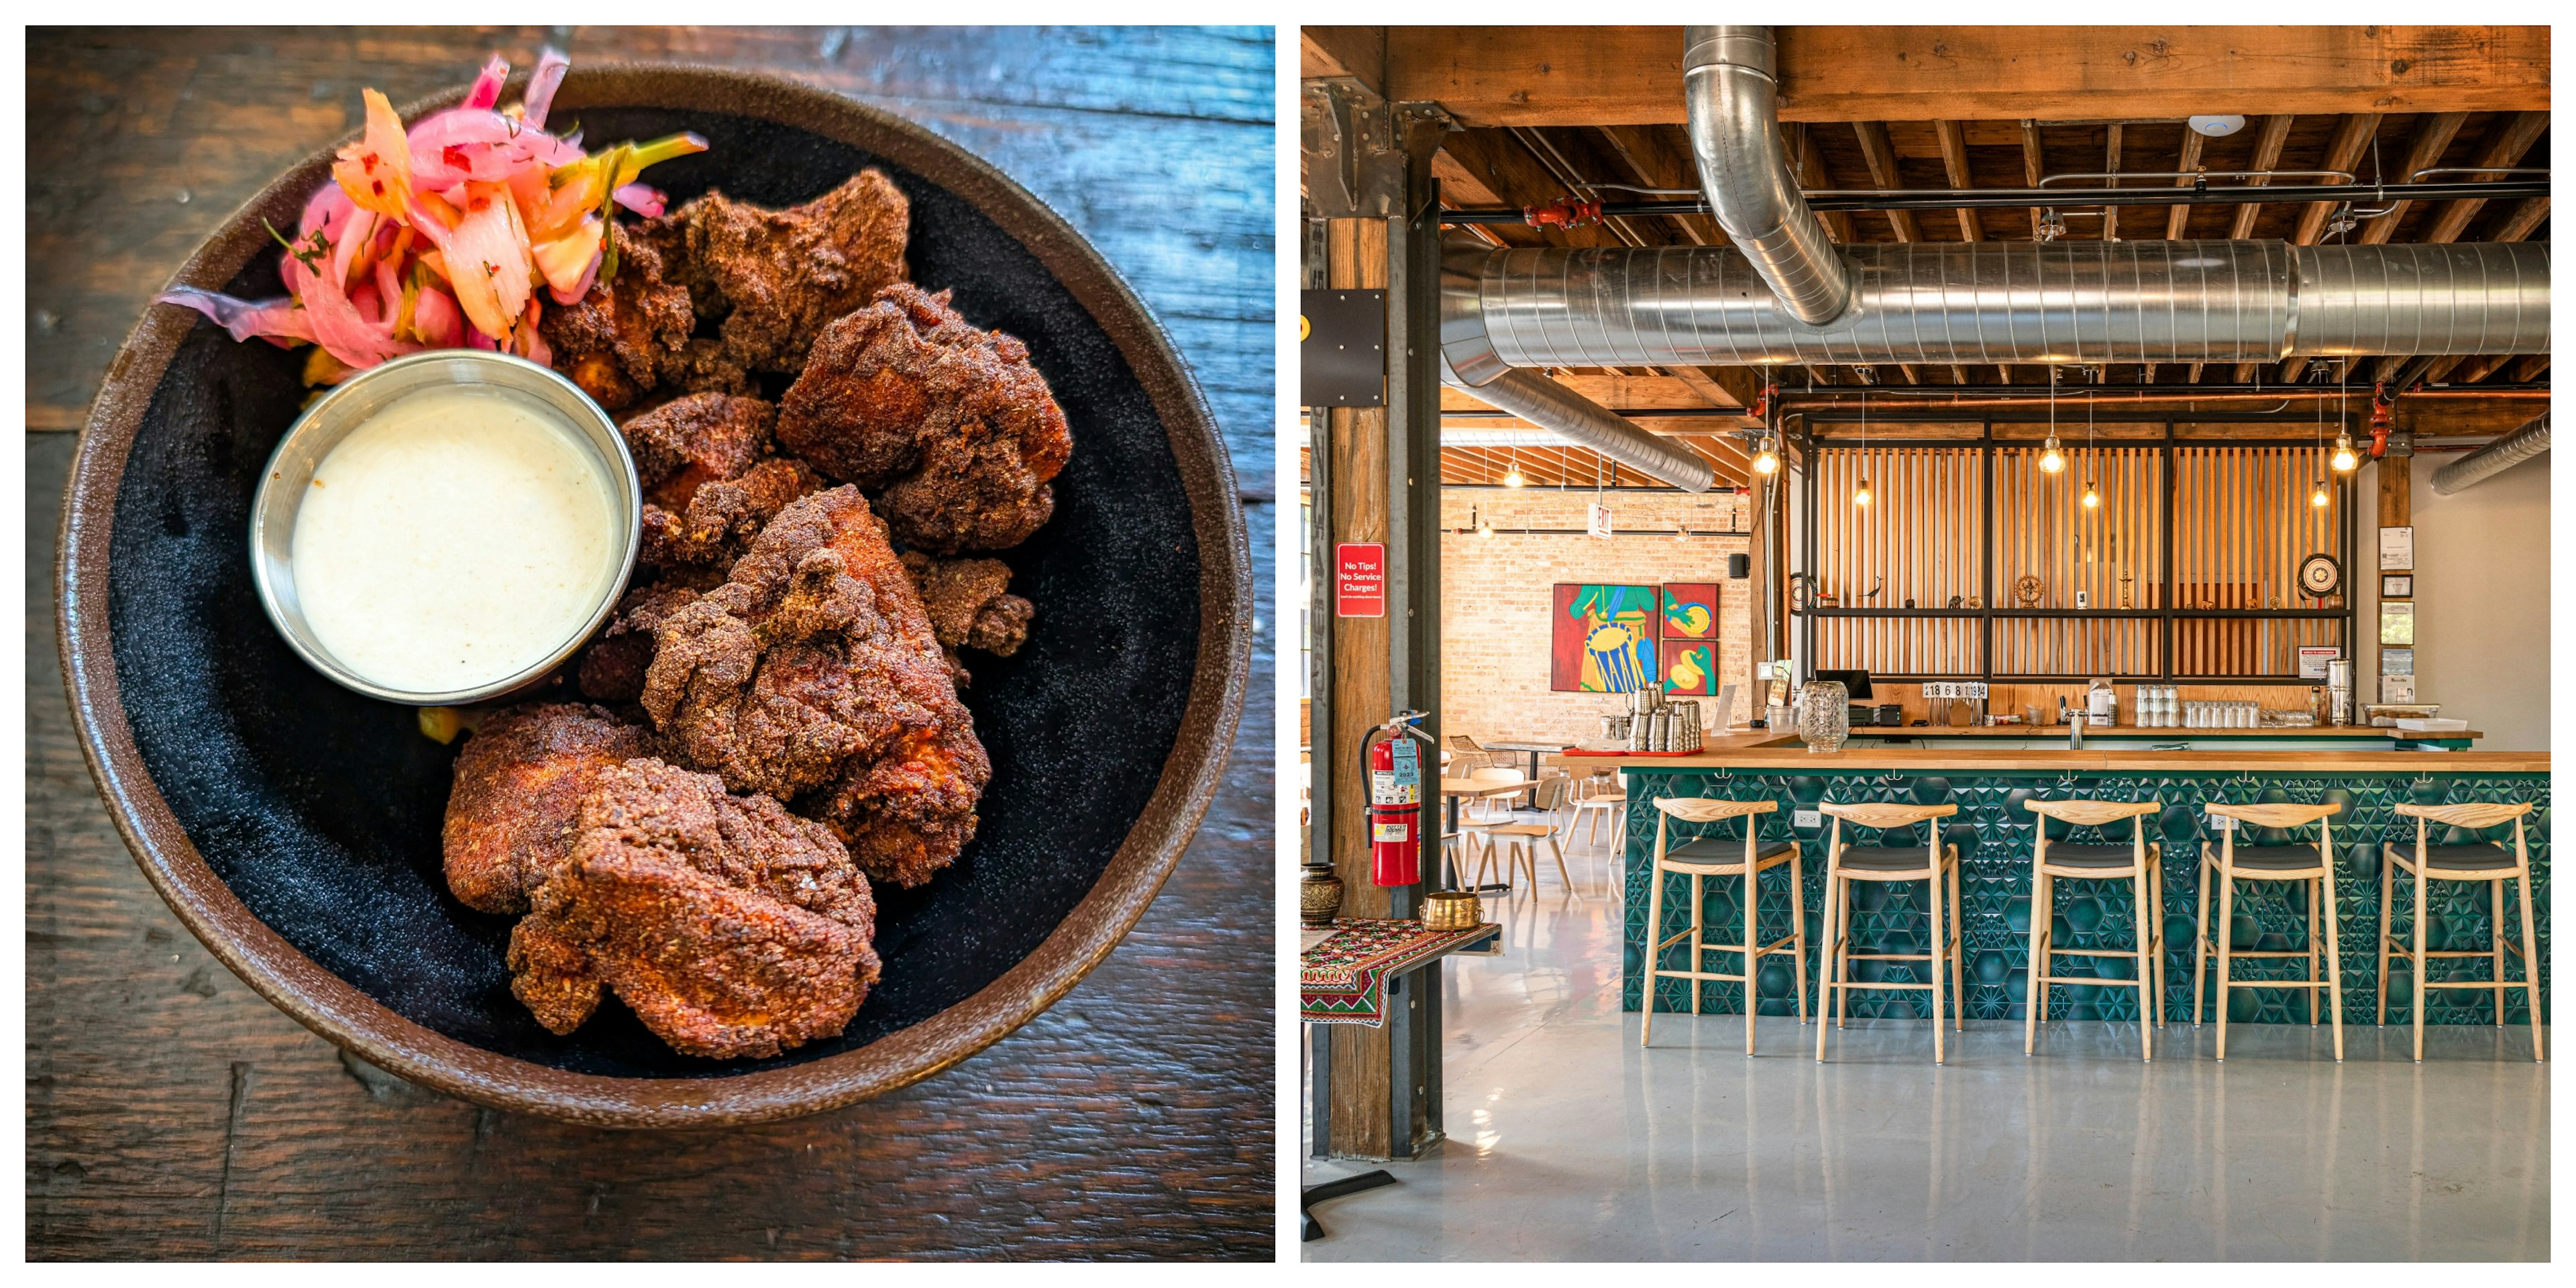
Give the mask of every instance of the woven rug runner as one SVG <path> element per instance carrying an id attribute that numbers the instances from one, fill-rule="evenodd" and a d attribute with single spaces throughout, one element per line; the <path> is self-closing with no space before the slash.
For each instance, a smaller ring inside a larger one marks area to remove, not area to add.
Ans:
<path id="1" fill-rule="evenodd" d="M 1339 918 L 1332 923 L 1332 933 L 1301 953 L 1300 986 L 1301 1020 L 1307 1023 L 1383 1026 L 1386 980 L 1402 970 L 1459 945 L 1492 934 L 1490 925 L 1464 931 L 1429 930 L 1418 921 Z"/>

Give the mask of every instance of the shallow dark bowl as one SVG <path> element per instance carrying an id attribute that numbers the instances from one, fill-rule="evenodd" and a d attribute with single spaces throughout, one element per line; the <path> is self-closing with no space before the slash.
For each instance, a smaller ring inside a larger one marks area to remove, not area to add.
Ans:
<path id="1" fill-rule="evenodd" d="M 255 990 L 319 1033 L 396 1074 L 487 1105 L 614 1127 L 720 1125 L 787 1118 L 865 1099 L 953 1066 L 1042 1011 L 1106 956 L 1146 909 L 1182 852 L 1218 781 L 1243 700 L 1251 636 L 1250 560 L 1230 466 L 1206 403 L 1155 321 L 1109 265 L 1054 211 L 984 163 L 920 127 L 824 92 L 761 76 L 707 68 L 608 65 L 574 70 L 554 110 L 601 142 L 694 129 L 713 146 L 652 173 L 677 203 L 710 188 L 772 205 L 818 196 L 866 164 L 884 169 L 911 197 L 913 280 L 949 289 L 968 320 L 1024 338 L 1077 434 L 1051 525 L 1006 557 L 1039 613 L 1029 646 L 1008 662 L 974 656 L 968 703 L 996 767 L 977 838 L 956 865 L 918 891 L 879 890 L 883 979 L 842 1036 L 767 1060 L 714 1062 L 673 1054 L 614 1002 L 569 1038 L 545 1033 L 509 993 L 502 955 L 511 920 L 467 910 L 446 892 L 438 832 L 454 753 L 418 735 L 412 711 L 344 691 L 297 661 L 257 608 L 244 541 L 256 477 L 301 400 L 299 355 L 231 339 L 190 311 L 155 305 L 130 335 L 92 409 L 65 503 L 59 588 L 62 660 L 90 765 L 139 865 L 188 927 Z M 280 178 L 225 222 L 172 281 L 253 296 L 277 294 L 276 249 L 261 220 L 289 227 L 330 164 L 325 151 Z M 404 118 L 458 101 L 461 90 L 404 108 Z"/>

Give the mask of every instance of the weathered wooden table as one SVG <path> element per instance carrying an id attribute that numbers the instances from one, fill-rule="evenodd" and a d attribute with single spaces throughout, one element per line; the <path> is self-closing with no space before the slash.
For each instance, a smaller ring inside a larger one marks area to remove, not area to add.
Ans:
<path id="1" fill-rule="evenodd" d="M 352 1061 L 259 998 L 212 959 L 153 894 L 113 830 L 75 743 L 58 668 L 52 615 L 54 535 L 75 435 L 87 403 L 143 305 L 205 233 L 278 171 L 357 125 L 363 85 L 401 102 L 462 80 L 494 49 L 523 66 L 548 42 L 582 60 L 657 59 L 757 68 L 840 91 L 923 122 L 1008 171 L 1089 235 L 1157 312 L 1213 402 L 1238 463 L 1255 552 L 1273 541 L 1273 50 L 1269 31 L 629 30 L 555 29 L 465 31 L 31 31 L 28 100 L 48 124 L 31 134 L 28 178 L 27 623 L 27 1251 L 34 1257 L 584 1258 L 1270 1256 L 1274 1243 L 1271 588 L 1260 578 L 1262 639 L 1228 782 L 1162 897 L 1116 954 L 1048 1014 L 946 1075 L 871 1103 L 797 1122 L 711 1133 L 606 1133 L 490 1111 L 422 1091 Z"/>

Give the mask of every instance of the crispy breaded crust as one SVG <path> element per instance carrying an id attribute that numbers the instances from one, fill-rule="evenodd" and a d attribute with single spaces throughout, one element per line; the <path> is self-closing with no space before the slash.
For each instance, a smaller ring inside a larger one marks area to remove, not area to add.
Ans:
<path id="1" fill-rule="evenodd" d="M 778 444 L 831 478 L 858 484 L 873 494 L 892 532 L 907 545 L 940 554 L 1009 548 L 1023 542 L 1052 516 L 1052 481 L 1068 460 L 1072 442 L 1066 418 L 1021 340 L 972 327 L 950 308 L 946 291 L 933 295 L 907 283 L 887 287 L 869 306 L 833 321 L 814 345 L 801 375 L 781 400 Z"/>
<path id="2" fill-rule="evenodd" d="M 526 911 L 528 893 L 571 853 L 581 803 L 601 771 L 652 751 L 651 730 L 621 721 L 603 708 L 571 704 L 538 704 L 505 709 L 486 718 L 459 753 L 443 827 L 444 866 L 450 889 L 464 904 L 482 911 L 509 915 Z"/>

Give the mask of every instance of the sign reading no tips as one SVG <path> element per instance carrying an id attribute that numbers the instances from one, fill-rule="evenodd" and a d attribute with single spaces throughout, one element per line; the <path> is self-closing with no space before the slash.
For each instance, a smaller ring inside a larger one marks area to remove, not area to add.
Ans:
<path id="1" fill-rule="evenodd" d="M 1335 548 L 1336 617 L 1385 617 L 1384 566 L 1384 545 L 1380 543 L 1338 543 Z"/>

